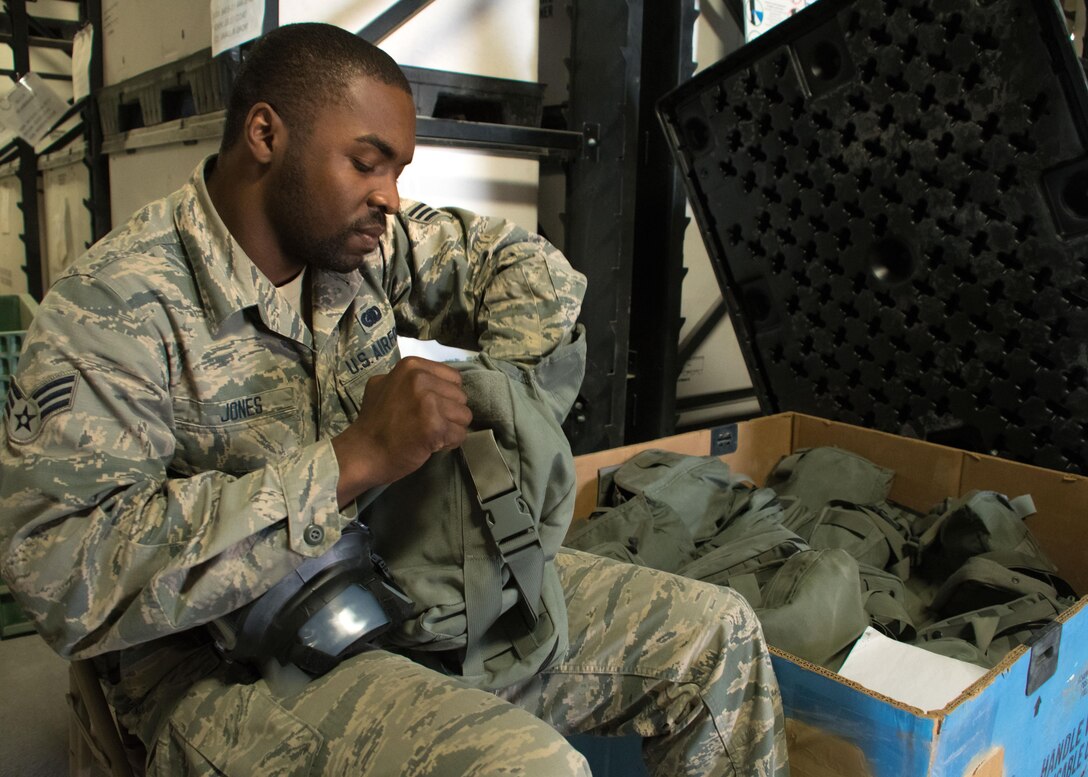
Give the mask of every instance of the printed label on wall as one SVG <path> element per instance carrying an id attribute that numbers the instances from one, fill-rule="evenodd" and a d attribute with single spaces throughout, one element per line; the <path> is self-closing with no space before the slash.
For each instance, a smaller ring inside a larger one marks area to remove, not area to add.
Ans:
<path id="1" fill-rule="evenodd" d="M 749 42 L 767 30 L 796 13 L 803 8 L 817 1 L 815 0 L 745 0 L 745 40 Z"/>
<path id="2" fill-rule="evenodd" d="M 261 34 L 264 20 L 265 4 L 264 0 L 211 0 L 212 54 L 216 56 L 225 50 L 232 48 L 256 38 Z"/>

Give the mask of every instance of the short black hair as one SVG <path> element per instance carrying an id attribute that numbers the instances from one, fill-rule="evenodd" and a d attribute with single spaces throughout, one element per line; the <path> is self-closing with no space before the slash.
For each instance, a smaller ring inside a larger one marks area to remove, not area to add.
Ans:
<path id="1" fill-rule="evenodd" d="M 241 136 L 245 120 L 252 106 L 259 102 L 268 102 L 289 127 L 305 136 L 309 133 L 311 117 L 323 106 L 343 100 L 350 82 L 360 76 L 369 77 L 411 93 L 411 86 L 402 70 L 387 53 L 356 35 L 333 25 L 318 23 L 300 23 L 281 26 L 262 36 L 243 56 L 243 62 L 232 87 L 220 151 L 230 149 Z"/>

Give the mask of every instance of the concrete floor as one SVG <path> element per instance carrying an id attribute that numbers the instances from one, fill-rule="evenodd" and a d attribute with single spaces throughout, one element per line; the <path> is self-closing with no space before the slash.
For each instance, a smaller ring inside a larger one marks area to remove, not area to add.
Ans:
<path id="1" fill-rule="evenodd" d="M 68 773 L 68 724 L 66 695 L 68 688 L 68 665 L 35 634 L 0 640 L 0 777 L 65 777 Z"/>

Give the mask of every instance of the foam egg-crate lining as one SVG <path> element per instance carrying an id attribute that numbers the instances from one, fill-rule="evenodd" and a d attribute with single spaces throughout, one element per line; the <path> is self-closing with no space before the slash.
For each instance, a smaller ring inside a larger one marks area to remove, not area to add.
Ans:
<path id="1" fill-rule="evenodd" d="M 990 453 L 1055 469 L 1085 472 L 1088 445 L 1088 89 L 1055 5 L 1047 0 L 822 0 L 682 85 L 661 103 L 660 114 L 686 181 L 699 226 L 723 284 L 757 391 L 766 412 L 794 410 Z"/>

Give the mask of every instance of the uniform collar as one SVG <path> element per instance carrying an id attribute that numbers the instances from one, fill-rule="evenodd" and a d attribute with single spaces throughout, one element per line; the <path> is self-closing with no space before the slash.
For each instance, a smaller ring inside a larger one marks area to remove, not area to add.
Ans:
<path id="1" fill-rule="evenodd" d="M 232 236 L 216 210 L 207 188 L 205 176 L 215 163 L 217 155 L 213 154 L 201 161 L 182 190 L 175 212 L 175 225 L 190 259 L 200 296 L 213 329 L 217 329 L 229 318 L 248 308 L 256 307 L 263 321 L 270 329 L 307 345 L 313 345 L 310 333 L 299 315 L 284 299 Z M 363 281 L 359 272 L 344 274 L 318 270 L 313 276 L 315 329 L 319 338 L 330 335 Z"/>

